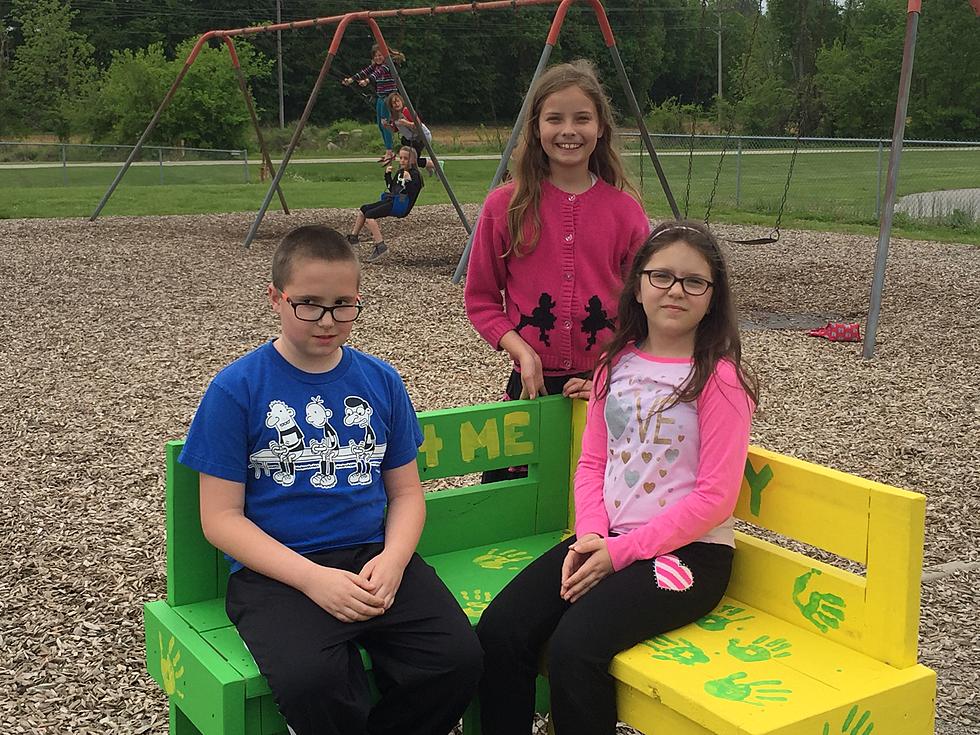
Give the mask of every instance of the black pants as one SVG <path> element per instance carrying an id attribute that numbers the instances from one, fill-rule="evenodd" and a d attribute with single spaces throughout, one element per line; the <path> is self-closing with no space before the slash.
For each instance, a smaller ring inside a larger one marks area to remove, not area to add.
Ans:
<path id="1" fill-rule="evenodd" d="M 369 219 L 379 219 L 391 216 L 394 203 L 392 199 L 384 199 L 378 201 L 362 205 L 360 209 L 364 216 Z"/>
<path id="2" fill-rule="evenodd" d="M 691 572 L 694 584 L 680 592 L 659 586 L 653 560 L 642 560 L 608 576 L 573 604 L 560 598 L 561 567 L 574 536 L 553 548 L 526 567 L 490 604 L 476 628 L 484 649 L 484 673 L 480 688 L 483 735 L 523 735 L 530 732 L 534 705 L 534 683 L 542 653 L 550 679 L 552 720 L 558 735 L 613 735 L 617 721 L 614 682 L 607 670 L 613 656 L 647 638 L 669 631 L 698 619 L 712 610 L 722 597 L 730 577 L 733 553 L 731 546 L 695 542 L 672 552 Z"/>
<path id="3" fill-rule="evenodd" d="M 424 155 L 425 151 L 424 143 L 421 138 L 416 138 L 410 139 L 402 135 L 401 140 L 401 146 L 413 148 L 417 154 L 417 165 L 419 169 L 426 168 L 427 160 Z"/>
<path id="4" fill-rule="evenodd" d="M 226 609 L 273 691 L 281 713 L 297 735 L 448 735 L 475 694 L 480 675 L 482 654 L 478 641 L 456 600 L 431 568 L 416 553 L 407 566 L 393 606 L 383 614 L 363 622 L 343 623 L 322 609 L 300 591 L 245 568 L 230 576 Z M 379 543 L 309 555 L 315 563 L 356 572 L 383 548 Z M 372 708 L 368 681 L 355 642 L 363 646 L 371 656 L 375 681 L 382 697 Z"/>
<path id="5" fill-rule="evenodd" d="M 483 472 L 481 482 L 484 484 L 505 480 L 522 478 L 527 476 L 527 466 L 509 467 Z M 590 373 L 575 373 L 560 375 L 544 375 L 544 387 L 547 395 L 561 395 L 565 384 L 572 377 L 592 378 Z M 519 400 L 523 389 L 521 373 L 513 369 L 504 392 L 507 400 Z"/>

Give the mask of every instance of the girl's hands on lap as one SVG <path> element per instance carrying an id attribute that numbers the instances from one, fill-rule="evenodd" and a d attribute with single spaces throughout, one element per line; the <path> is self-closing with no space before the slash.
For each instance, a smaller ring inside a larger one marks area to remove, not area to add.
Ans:
<path id="1" fill-rule="evenodd" d="M 342 622 L 364 621 L 381 614 L 385 611 L 384 599 L 371 591 L 373 585 L 364 574 L 357 574 L 336 568 L 313 565 L 302 591 L 319 606 Z"/>
<path id="2" fill-rule="evenodd" d="M 586 400 L 590 400 L 593 384 L 592 379 L 573 377 L 568 380 L 563 387 L 563 394 L 565 397 Z"/>
<path id="3" fill-rule="evenodd" d="M 368 581 L 369 588 L 375 596 L 383 601 L 384 610 L 389 609 L 393 603 L 403 577 L 405 565 L 383 552 L 368 561 L 361 570 L 360 576 Z"/>
<path id="4" fill-rule="evenodd" d="M 573 604 L 603 579 L 614 571 L 607 546 L 607 540 L 595 534 L 587 534 L 570 546 L 562 569 L 561 598 Z"/>

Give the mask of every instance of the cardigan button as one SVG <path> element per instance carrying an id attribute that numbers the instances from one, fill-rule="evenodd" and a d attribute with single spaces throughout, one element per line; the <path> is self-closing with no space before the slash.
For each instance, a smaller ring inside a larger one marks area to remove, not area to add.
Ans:
<path id="1" fill-rule="evenodd" d="M 566 242 L 572 242 L 574 238 L 573 234 L 566 234 L 565 239 Z"/>
<path id="2" fill-rule="evenodd" d="M 572 194 L 568 196 L 568 201 L 570 202 L 574 202 L 576 198 L 577 197 L 573 194 Z"/>
<path id="3" fill-rule="evenodd" d="M 569 320 L 565 320 L 563 324 L 564 329 L 569 330 L 572 328 L 572 322 Z"/>
<path id="4" fill-rule="evenodd" d="M 571 366 L 571 361 L 566 359 L 567 360 L 564 360 L 562 364 L 564 369 L 569 369 Z"/>

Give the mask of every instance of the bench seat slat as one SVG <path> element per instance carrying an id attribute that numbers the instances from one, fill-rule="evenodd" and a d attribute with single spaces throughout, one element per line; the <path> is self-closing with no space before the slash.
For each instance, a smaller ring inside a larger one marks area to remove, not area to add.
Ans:
<path id="1" fill-rule="evenodd" d="M 655 699 L 713 733 L 736 735 L 762 733 L 821 733 L 829 711 L 845 711 L 859 703 L 861 712 L 868 710 L 878 732 L 921 732 L 932 707 L 930 693 L 936 675 L 921 665 L 899 670 L 770 614 L 732 597 L 725 597 L 717 610 L 726 613 L 707 622 L 710 630 L 695 622 L 652 641 L 652 645 L 641 644 L 616 656 L 610 669 L 615 677 L 627 685 L 655 695 Z M 840 732 L 841 721 L 829 732 Z M 717 620 L 731 619 L 723 628 Z"/>

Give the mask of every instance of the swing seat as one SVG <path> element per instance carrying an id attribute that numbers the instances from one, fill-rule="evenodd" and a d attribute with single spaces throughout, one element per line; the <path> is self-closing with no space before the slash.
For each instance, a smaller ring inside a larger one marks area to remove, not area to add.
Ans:
<path id="1" fill-rule="evenodd" d="M 392 201 L 392 216 L 399 218 L 405 218 L 410 212 L 414 205 L 415 201 L 406 194 L 401 194 L 393 195 L 387 191 L 381 193 L 381 201 Z"/>
<path id="2" fill-rule="evenodd" d="M 779 241 L 780 237 L 780 233 L 778 230 L 774 230 L 768 237 L 764 237 L 749 239 L 730 239 L 726 238 L 727 241 L 734 244 L 753 245 L 773 244 Z"/>

